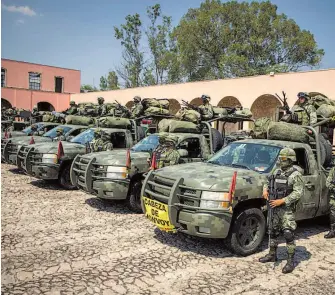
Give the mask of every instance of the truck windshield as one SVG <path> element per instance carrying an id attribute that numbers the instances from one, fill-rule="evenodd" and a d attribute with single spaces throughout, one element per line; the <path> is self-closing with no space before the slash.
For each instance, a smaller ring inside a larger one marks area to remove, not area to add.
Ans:
<path id="1" fill-rule="evenodd" d="M 137 152 L 150 152 L 158 146 L 159 140 L 159 139 L 158 135 L 149 135 L 149 136 L 145 138 L 136 144 L 131 150 Z"/>
<path id="2" fill-rule="evenodd" d="M 30 134 L 31 132 L 31 126 L 28 127 L 22 130 L 22 132 L 27 133 L 25 134 Z M 39 131 L 43 129 L 42 128 L 44 125 L 40 123 L 36 123 L 37 127 L 38 132 Z"/>
<path id="3" fill-rule="evenodd" d="M 271 171 L 273 167 L 276 163 L 279 152 L 281 149 L 281 147 L 266 145 L 262 144 L 246 143 L 242 143 L 234 142 L 227 146 L 221 150 L 208 160 L 208 163 L 224 166 L 228 166 L 240 168 L 249 170 L 253 170 L 260 173 L 267 173 Z"/>
<path id="4" fill-rule="evenodd" d="M 61 126 L 57 126 L 47 132 L 42 136 L 44 137 L 55 138 L 57 136 L 56 131 L 58 128 L 62 128 L 63 129 L 63 133 L 64 135 L 69 132 L 72 128 L 68 126 L 64 125 L 59 125 Z"/>
<path id="5" fill-rule="evenodd" d="M 89 129 L 85 131 L 76 136 L 69 141 L 73 143 L 78 143 L 84 145 L 87 143 L 92 141 L 94 137 L 94 129 Z"/>

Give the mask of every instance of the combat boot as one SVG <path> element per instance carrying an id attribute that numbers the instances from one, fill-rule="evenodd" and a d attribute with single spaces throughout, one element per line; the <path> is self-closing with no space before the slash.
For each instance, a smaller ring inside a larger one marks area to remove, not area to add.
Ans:
<path id="1" fill-rule="evenodd" d="M 270 247 L 269 253 L 267 254 L 263 257 L 259 258 L 259 262 L 264 263 L 271 262 L 275 262 L 277 261 L 277 257 L 276 253 L 277 251 L 277 247 Z"/>
<path id="2" fill-rule="evenodd" d="M 286 264 L 282 270 L 282 273 L 287 274 L 287 273 L 291 273 L 294 269 L 294 253 L 292 254 L 288 254 L 288 259 Z"/>
<path id="3" fill-rule="evenodd" d="M 335 224 L 332 224 L 330 229 L 329 233 L 324 236 L 325 239 L 328 239 L 335 238 Z"/>

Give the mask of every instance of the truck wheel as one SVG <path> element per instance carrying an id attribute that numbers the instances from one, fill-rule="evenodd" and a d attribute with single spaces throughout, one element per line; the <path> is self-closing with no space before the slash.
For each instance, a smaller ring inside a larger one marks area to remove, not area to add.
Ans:
<path id="1" fill-rule="evenodd" d="M 68 164 L 61 170 L 59 178 L 59 182 L 62 187 L 67 190 L 72 190 L 76 188 L 74 185 L 72 185 L 70 177 L 70 169 L 71 165 L 69 164 Z"/>
<path id="2" fill-rule="evenodd" d="M 128 206 L 130 210 L 136 213 L 143 213 L 141 205 L 141 193 L 142 183 L 141 181 L 137 181 L 132 185 L 131 189 L 127 202 L 128 202 Z"/>
<path id="3" fill-rule="evenodd" d="M 217 130 L 213 128 L 211 128 L 211 130 L 213 141 L 213 151 L 216 152 L 220 150 L 223 146 L 224 142 L 221 133 Z"/>
<path id="4" fill-rule="evenodd" d="M 251 254 L 255 253 L 260 246 L 263 240 L 265 234 L 266 222 L 265 218 L 261 210 L 257 208 L 251 208 L 243 211 L 238 214 L 233 224 L 230 235 L 228 241 L 228 247 L 235 253 L 242 256 L 247 256 Z"/>
<path id="5" fill-rule="evenodd" d="M 331 165 L 332 159 L 332 146 L 328 139 L 327 135 L 323 133 L 321 133 L 319 138 L 320 142 L 320 145 L 323 145 L 324 148 L 321 147 L 321 152 L 325 153 L 321 157 L 323 161 L 322 163 L 324 167 L 327 167 Z"/>

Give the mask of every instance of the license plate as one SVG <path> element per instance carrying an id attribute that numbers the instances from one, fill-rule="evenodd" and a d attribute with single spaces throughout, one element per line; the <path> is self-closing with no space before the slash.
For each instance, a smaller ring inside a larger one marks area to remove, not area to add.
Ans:
<path id="1" fill-rule="evenodd" d="M 160 230 L 170 232 L 176 232 L 175 228 L 171 223 L 168 212 L 168 205 L 148 198 L 143 196 L 143 199 L 145 207 L 145 216 L 159 228 Z"/>

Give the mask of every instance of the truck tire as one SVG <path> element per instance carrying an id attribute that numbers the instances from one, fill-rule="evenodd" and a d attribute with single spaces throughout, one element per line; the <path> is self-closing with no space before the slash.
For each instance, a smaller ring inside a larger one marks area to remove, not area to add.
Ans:
<path id="1" fill-rule="evenodd" d="M 143 213 L 142 207 L 141 204 L 141 193 L 142 183 L 139 179 L 139 181 L 134 182 L 131 187 L 131 190 L 128 197 L 127 202 L 129 204 L 127 204 L 130 210 L 136 213 Z"/>
<path id="2" fill-rule="evenodd" d="M 260 246 L 264 238 L 266 227 L 266 220 L 261 210 L 257 208 L 250 208 L 242 211 L 238 213 L 238 214 L 233 222 L 231 231 L 228 237 L 227 244 L 231 251 L 239 255 L 243 256 L 247 256 L 256 252 Z"/>
<path id="3" fill-rule="evenodd" d="M 321 156 L 322 159 L 324 159 L 322 164 L 323 164 L 324 167 L 327 167 L 331 165 L 332 159 L 332 144 L 329 142 L 327 134 L 321 133 L 319 138 L 320 142 L 320 145 L 323 145 L 325 149 L 321 148 L 321 151 L 324 151 L 324 155 Z"/>
<path id="4" fill-rule="evenodd" d="M 224 141 L 220 132 L 217 130 L 213 128 L 211 128 L 211 130 L 213 141 L 213 150 L 215 153 L 219 151 L 223 146 L 224 145 Z"/>
<path id="5" fill-rule="evenodd" d="M 71 165 L 69 164 L 67 164 L 63 167 L 62 168 L 59 177 L 59 183 L 62 187 L 63 188 L 67 190 L 72 190 L 76 189 L 76 186 L 72 185 L 70 177 L 70 169 Z"/>
<path id="6" fill-rule="evenodd" d="M 137 126 L 137 128 L 138 140 L 142 140 L 141 139 L 145 138 L 145 132 L 143 127 L 141 126 Z"/>

